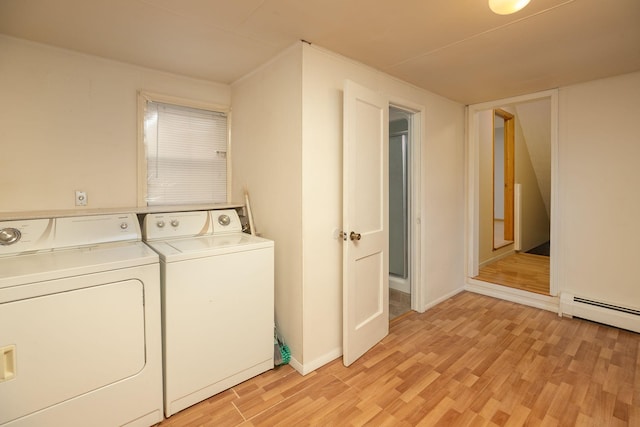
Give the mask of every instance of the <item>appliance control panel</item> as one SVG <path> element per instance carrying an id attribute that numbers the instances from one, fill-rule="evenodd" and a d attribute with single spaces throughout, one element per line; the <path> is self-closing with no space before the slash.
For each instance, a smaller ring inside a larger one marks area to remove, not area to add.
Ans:
<path id="1" fill-rule="evenodd" d="M 211 219 L 207 211 L 190 211 L 188 212 L 158 213 L 148 214 L 144 217 L 143 224 L 143 240 L 150 240 L 208 235 L 212 233 Z"/>
<path id="2" fill-rule="evenodd" d="M 33 251 L 47 250 L 53 248 L 53 241 L 54 219 L 32 219 L 30 220 L 16 220 L 0 222 L 0 256 Z"/>
<path id="3" fill-rule="evenodd" d="M 129 241 L 137 241 L 141 240 L 141 234 L 139 225 L 136 214 L 131 213 L 126 213 L 122 214 L 93 215 L 89 216 L 57 218 L 55 228 L 54 247 L 59 248 L 92 245 L 102 243 Z"/>
<path id="4" fill-rule="evenodd" d="M 136 215 L 132 213 L 118 214 L 94 215 L 75 217 L 66 217 L 42 219 L 16 220 L 0 222 L 0 256 L 74 247 L 79 247 L 106 243 L 128 241 L 140 241 L 141 237 L 140 227 Z"/>
<path id="5" fill-rule="evenodd" d="M 242 232 L 242 225 L 240 219 L 236 210 L 232 209 L 228 209 L 224 210 L 214 210 L 210 211 L 214 234 L 236 232 Z"/>

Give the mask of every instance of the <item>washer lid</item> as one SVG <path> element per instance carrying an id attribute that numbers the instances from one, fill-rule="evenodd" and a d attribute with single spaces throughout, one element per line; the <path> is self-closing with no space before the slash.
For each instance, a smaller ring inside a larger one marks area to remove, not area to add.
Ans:
<path id="1" fill-rule="evenodd" d="M 231 233 L 182 239 L 174 239 L 163 241 L 148 242 L 147 244 L 159 253 L 161 258 L 168 262 L 178 261 L 225 254 L 229 253 L 273 247 L 275 243 L 270 240 L 240 232 L 241 233 Z"/>

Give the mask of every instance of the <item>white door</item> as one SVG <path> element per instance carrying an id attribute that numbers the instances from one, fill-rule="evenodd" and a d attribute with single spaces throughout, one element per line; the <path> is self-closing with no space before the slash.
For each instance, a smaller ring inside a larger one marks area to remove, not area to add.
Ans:
<path id="1" fill-rule="evenodd" d="M 343 362 L 347 367 L 388 334 L 388 107 L 388 99 L 382 95 L 346 80 L 344 92 L 343 222 Z"/>

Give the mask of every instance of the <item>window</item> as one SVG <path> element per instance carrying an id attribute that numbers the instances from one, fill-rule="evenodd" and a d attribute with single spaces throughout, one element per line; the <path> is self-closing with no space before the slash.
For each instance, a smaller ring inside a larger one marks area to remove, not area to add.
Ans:
<path id="1" fill-rule="evenodd" d="M 145 174 L 143 189 L 144 205 L 153 206 L 162 205 L 227 203 L 227 158 L 228 136 L 227 114 L 224 109 L 204 108 L 187 106 L 183 103 L 159 102 L 156 97 L 142 95 L 143 116 L 142 135 L 145 165 L 140 172 Z"/>

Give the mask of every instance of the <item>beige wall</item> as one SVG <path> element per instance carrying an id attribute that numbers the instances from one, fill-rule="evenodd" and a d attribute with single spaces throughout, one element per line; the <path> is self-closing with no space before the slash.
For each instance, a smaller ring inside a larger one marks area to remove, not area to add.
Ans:
<path id="1" fill-rule="evenodd" d="M 257 231 L 265 237 L 275 240 L 275 316 L 279 331 L 286 340 L 294 358 L 302 360 L 303 333 L 302 328 L 303 293 L 302 270 L 302 164 L 301 160 L 302 144 L 302 64 L 301 47 L 298 43 L 269 63 L 232 85 L 232 163 L 233 198 L 243 201 L 245 188 L 248 192 Z"/>
<path id="2" fill-rule="evenodd" d="M 521 209 L 520 232 L 520 251 L 525 252 L 550 240 L 550 221 L 539 186 L 539 181 L 533 166 L 528 147 L 522 127 L 522 123 L 518 117 L 516 107 L 512 111 L 516 112 L 515 131 L 515 182 L 520 184 L 520 192 L 521 198 L 520 205 Z M 550 122 L 550 113 L 546 120 Z"/>
<path id="3" fill-rule="evenodd" d="M 212 103 L 228 105 L 230 101 L 230 86 L 187 78 L 46 46 L 0 35 L 0 141 L 3 160 L 0 170 L 0 212 L 82 209 L 75 207 L 74 190 L 85 190 L 88 194 L 88 209 L 135 207 L 137 202 L 137 90 L 145 90 Z"/>
<path id="4" fill-rule="evenodd" d="M 640 309 L 640 290 L 638 276 L 634 268 L 640 258 L 640 228 L 637 223 L 640 216 L 640 144 L 638 125 L 640 114 L 640 72 L 561 88 L 559 94 L 559 235 L 557 241 L 560 291 L 624 306 Z"/>

